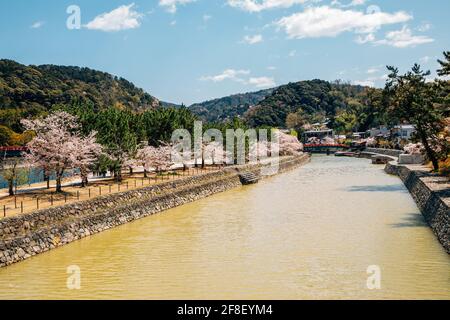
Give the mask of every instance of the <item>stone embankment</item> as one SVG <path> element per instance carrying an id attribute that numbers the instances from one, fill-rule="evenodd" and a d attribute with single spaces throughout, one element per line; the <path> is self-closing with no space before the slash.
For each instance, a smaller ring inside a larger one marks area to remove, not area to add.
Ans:
<path id="1" fill-rule="evenodd" d="M 377 154 L 389 156 L 398 158 L 400 154 L 404 153 L 402 152 L 404 151 L 391 149 L 375 148 L 366 148 L 365 151 L 375 154 Z"/>
<path id="2" fill-rule="evenodd" d="M 218 193 L 241 185 L 240 174 L 248 173 L 264 179 L 269 168 L 273 168 L 273 174 L 281 173 L 299 166 L 309 161 L 309 154 L 304 154 L 299 156 L 281 158 L 278 167 L 274 167 L 268 162 L 261 164 L 249 164 L 242 166 L 229 167 L 224 170 L 212 172 L 130 191 L 102 196 L 93 199 L 38 211 L 29 214 L 7 218 L 0 220 L 0 267 L 6 266 L 82 238 L 123 224 L 138 219 Z"/>
<path id="3" fill-rule="evenodd" d="M 431 174 L 423 166 L 411 166 L 399 165 L 394 161 L 386 164 L 385 171 L 390 174 L 398 175 L 408 189 L 422 213 L 426 221 L 436 235 L 438 239 L 448 253 L 450 254 L 450 183 L 447 178 Z"/>

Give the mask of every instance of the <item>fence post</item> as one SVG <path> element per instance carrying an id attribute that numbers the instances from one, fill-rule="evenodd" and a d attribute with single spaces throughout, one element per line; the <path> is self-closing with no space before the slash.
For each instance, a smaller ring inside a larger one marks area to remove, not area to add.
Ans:
<path id="1" fill-rule="evenodd" d="M 23 201 L 21 201 L 21 213 L 23 213 Z"/>
<path id="2" fill-rule="evenodd" d="M 6 218 L 6 205 L 3 205 L 4 218 L 5 216 Z"/>
<path id="3" fill-rule="evenodd" d="M 77 190 L 77 200 L 79 200 L 79 190 Z"/>
<path id="4" fill-rule="evenodd" d="M 17 197 L 16 196 L 14 197 L 15 209 L 17 209 Z"/>
<path id="5" fill-rule="evenodd" d="M 37 196 L 36 201 L 37 209 L 39 209 L 39 199 Z"/>
<path id="6" fill-rule="evenodd" d="M 101 185 L 100 187 L 99 185 L 99 195 L 102 195 Z"/>
<path id="7" fill-rule="evenodd" d="M 51 206 L 53 206 L 53 194 L 51 194 Z"/>
<path id="8" fill-rule="evenodd" d="M 110 185 L 109 185 L 109 193 L 113 192 L 112 191 L 111 188 L 112 190 L 112 186 Z"/>
<path id="9" fill-rule="evenodd" d="M 91 196 L 91 190 L 89 187 L 88 191 L 89 199 Z"/>
<path id="10" fill-rule="evenodd" d="M 129 189 L 129 185 L 128 181 L 126 181 L 126 185 L 127 191 Z"/>

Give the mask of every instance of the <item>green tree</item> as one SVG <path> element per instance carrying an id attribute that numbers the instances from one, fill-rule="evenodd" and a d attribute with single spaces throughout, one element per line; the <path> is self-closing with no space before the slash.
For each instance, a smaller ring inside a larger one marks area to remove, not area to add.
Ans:
<path id="1" fill-rule="evenodd" d="M 289 113 L 286 118 L 286 127 L 289 129 L 293 129 L 297 131 L 297 132 L 301 132 L 302 130 L 302 126 L 307 123 L 306 117 L 302 109 L 299 109 L 297 112 L 293 113 Z"/>
<path id="2" fill-rule="evenodd" d="M 450 51 L 445 51 L 443 53 L 445 60 L 442 60 L 438 59 L 438 63 L 440 64 L 442 68 L 439 70 L 438 71 L 438 75 L 441 76 L 445 76 L 450 74 Z"/>
<path id="3" fill-rule="evenodd" d="M 0 164 L 0 171 L 2 176 L 8 185 L 8 192 L 11 197 L 16 193 L 17 186 L 27 182 L 28 180 L 28 173 L 26 169 L 20 167 L 20 159 L 13 159 L 9 161 L 4 160 Z"/>
<path id="4" fill-rule="evenodd" d="M 356 115 L 350 111 L 343 111 L 339 113 L 338 113 L 334 119 L 334 127 L 338 133 L 348 133 L 354 131 L 357 127 L 357 125 L 358 119 Z"/>
<path id="5" fill-rule="evenodd" d="M 437 83 L 426 83 L 426 77 L 430 75 L 430 71 L 423 71 L 419 65 L 415 64 L 410 71 L 401 76 L 397 68 L 391 66 L 387 67 L 390 72 L 384 91 L 386 97 L 387 111 L 401 120 L 408 122 L 415 125 L 418 137 L 424 146 L 427 156 L 432 163 L 434 170 L 439 170 L 439 160 L 445 148 L 445 140 L 440 139 L 439 134 L 443 129 L 443 120 L 444 116 L 442 108 L 438 106 L 437 101 L 439 94 L 439 89 Z"/>
<path id="6" fill-rule="evenodd" d="M 437 70 L 439 76 L 447 77 L 446 79 L 438 82 L 440 86 L 441 91 L 440 95 L 441 99 L 441 103 L 446 117 L 450 117 L 450 81 L 448 78 L 450 75 L 450 51 L 443 52 L 445 60 L 438 60 L 438 62 L 441 66 L 441 69 Z"/>

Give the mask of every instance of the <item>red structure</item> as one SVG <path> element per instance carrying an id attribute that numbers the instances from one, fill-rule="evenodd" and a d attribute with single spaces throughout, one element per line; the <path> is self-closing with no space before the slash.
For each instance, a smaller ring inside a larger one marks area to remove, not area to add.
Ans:
<path id="1" fill-rule="evenodd" d="M 20 151 L 24 152 L 28 150 L 27 147 L 19 146 L 0 146 L 0 152 L 9 151 Z"/>
<path id="2" fill-rule="evenodd" d="M 308 148 L 325 147 L 331 147 L 344 148 L 348 148 L 348 145 L 344 144 L 309 144 L 307 143 L 303 145 L 305 146 L 303 147 Z"/>
<path id="3" fill-rule="evenodd" d="M 28 148 L 27 147 L 19 146 L 0 146 L 0 157 L 8 157 L 6 158 L 15 157 L 21 157 L 23 152 L 27 152 L 28 150 Z"/>

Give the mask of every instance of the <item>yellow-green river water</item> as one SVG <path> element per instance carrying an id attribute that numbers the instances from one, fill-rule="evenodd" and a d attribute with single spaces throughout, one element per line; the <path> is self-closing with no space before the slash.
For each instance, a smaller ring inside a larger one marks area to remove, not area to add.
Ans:
<path id="1" fill-rule="evenodd" d="M 371 165 L 369 160 L 314 155 L 310 163 L 293 171 L 263 180 L 255 185 L 241 187 L 97 234 L 8 267 L 0 269 L 0 299 L 128 299 L 345 299 L 394 299 L 419 298 L 450 299 L 450 258 L 423 219 L 411 196 L 398 177 L 386 175 L 382 166 Z M 67 267 L 74 265 L 80 268 L 81 289 L 67 289 Z M 367 289 L 368 266 L 379 268 L 379 289 Z"/>

